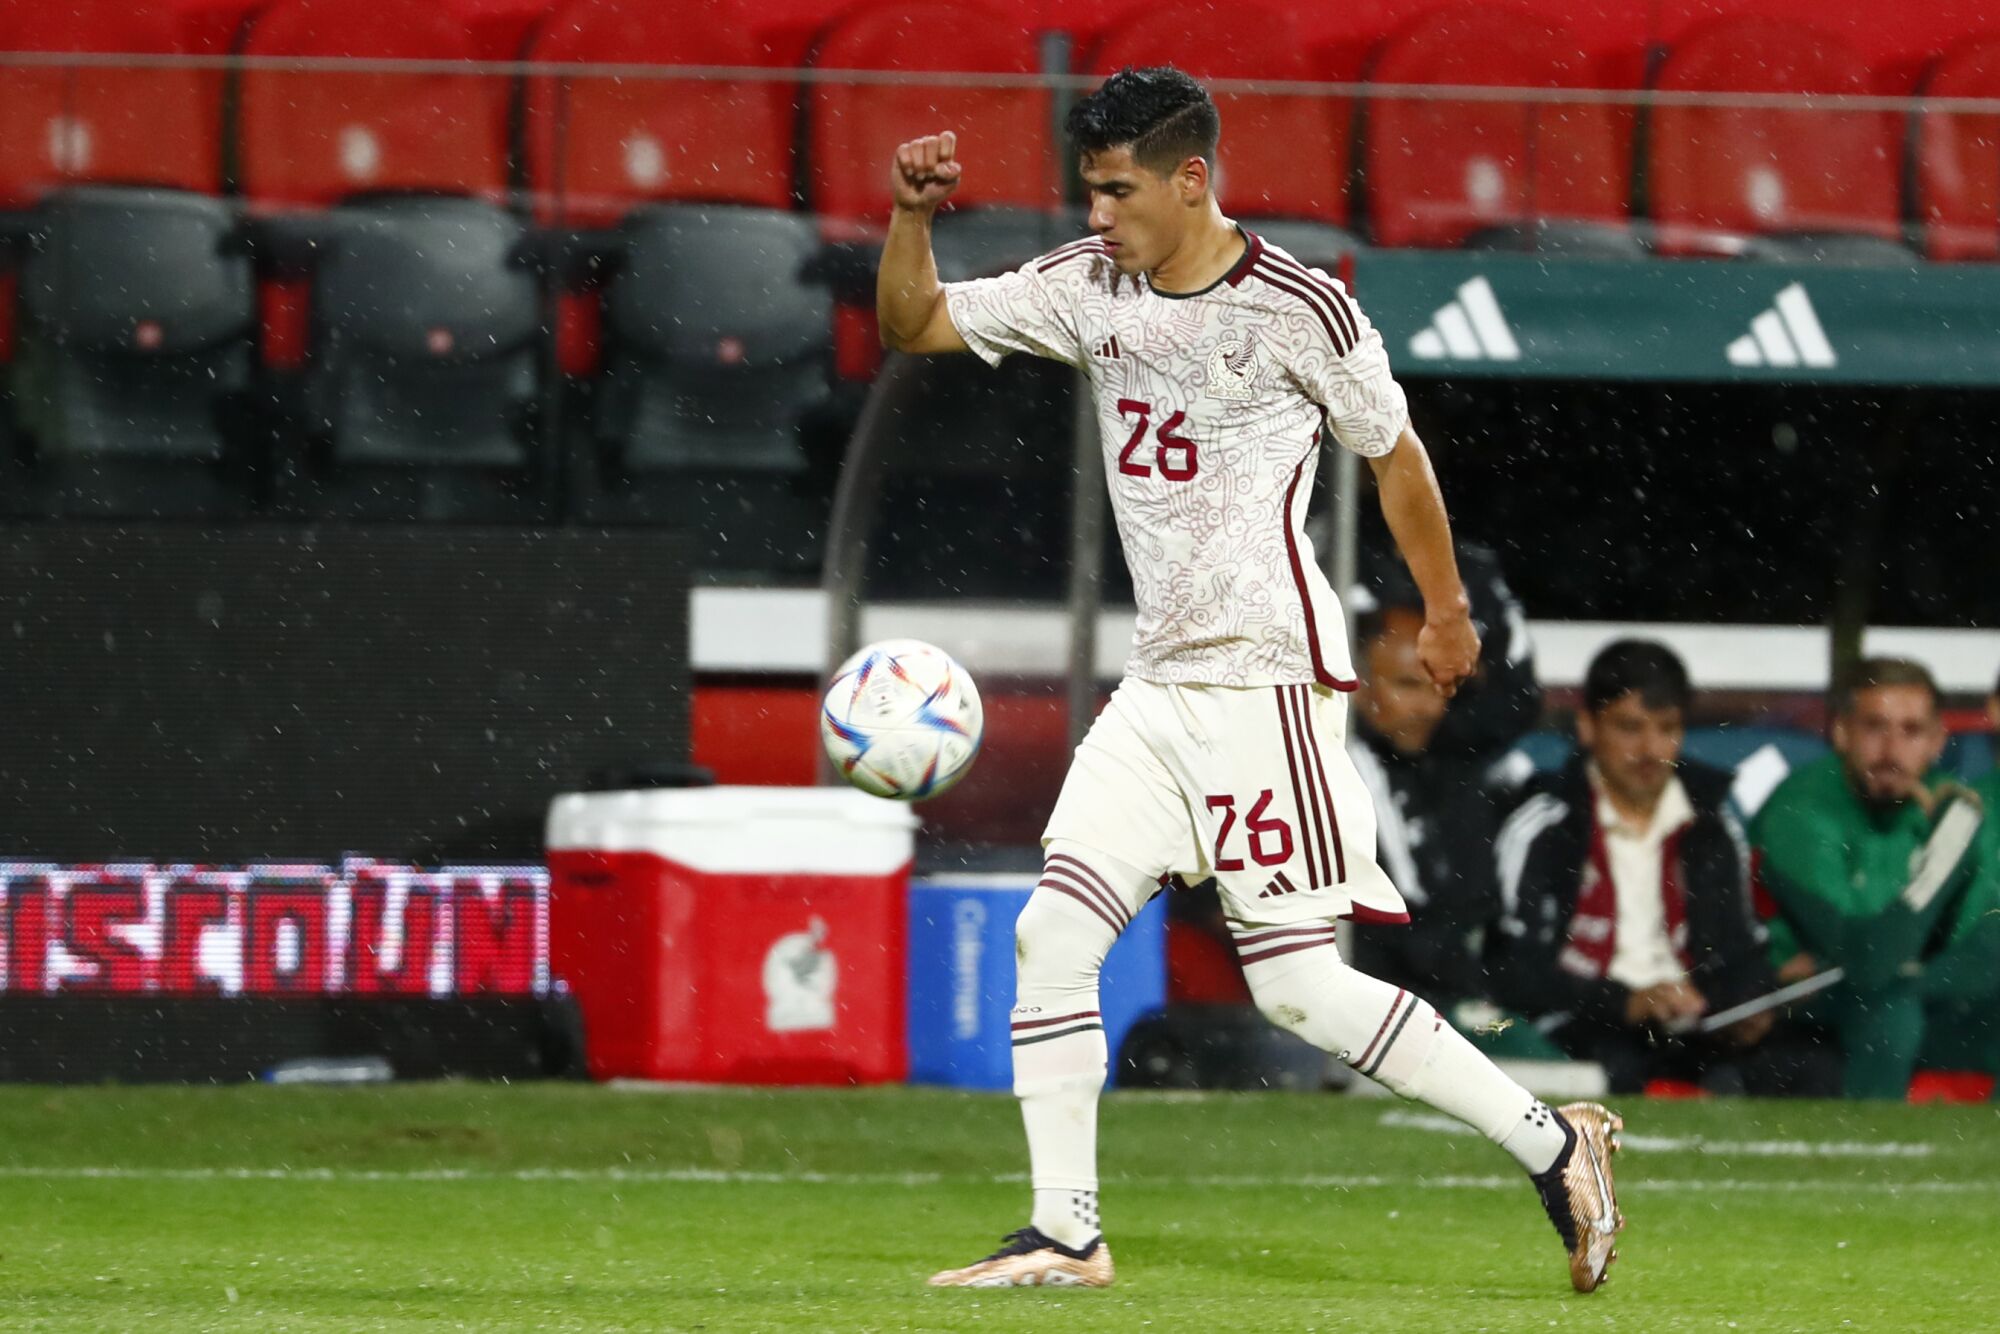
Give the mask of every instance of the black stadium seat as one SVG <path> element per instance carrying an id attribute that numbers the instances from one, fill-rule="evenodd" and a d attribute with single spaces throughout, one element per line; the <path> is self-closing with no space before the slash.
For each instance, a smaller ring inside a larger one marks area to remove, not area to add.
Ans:
<path id="1" fill-rule="evenodd" d="M 532 417 L 538 400 L 543 302 L 539 278 L 526 252 L 529 230 L 524 220 L 475 199 L 407 195 L 345 205 L 322 216 L 326 239 L 313 281 L 313 354 L 306 373 L 305 398 L 311 427 L 329 441 L 335 464 L 459 465 L 520 470 L 530 463 Z"/>
<path id="2" fill-rule="evenodd" d="M 595 414 L 598 439 L 620 472 L 635 474 L 693 468 L 793 473 L 806 464 L 799 442 L 800 423 L 828 397 L 831 368 L 831 296 L 804 275 L 820 244 L 811 217 L 751 208 L 690 204 L 645 206 L 629 215 L 617 230 L 615 269 L 605 292 L 606 360 Z"/>
<path id="3" fill-rule="evenodd" d="M 38 210 L 19 281 L 19 347 L 11 378 L 16 411 L 43 454 L 220 460 L 227 453 L 223 409 L 249 390 L 252 368 L 253 281 L 249 259 L 226 245 L 237 224 L 232 210 L 220 199 L 173 191 L 94 188 L 56 193 Z"/>

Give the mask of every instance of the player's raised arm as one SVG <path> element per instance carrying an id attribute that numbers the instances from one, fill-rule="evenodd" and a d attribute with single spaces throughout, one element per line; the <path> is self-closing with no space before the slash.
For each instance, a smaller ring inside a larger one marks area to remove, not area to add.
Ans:
<path id="1" fill-rule="evenodd" d="M 1419 637 L 1419 658 L 1440 691 L 1449 696 L 1477 667 L 1480 644 L 1458 570 L 1444 503 L 1424 445 L 1406 421 L 1393 449 L 1369 460 L 1377 481 L 1383 513 L 1424 600 L 1426 621 Z"/>
<path id="2" fill-rule="evenodd" d="M 890 174 L 894 208 L 878 272 L 877 313 L 882 342 L 891 349 L 919 353 L 960 352 L 970 350 L 949 317 L 931 246 L 931 227 L 936 210 L 956 188 L 963 168 L 956 158 L 956 135 L 948 131 L 906 142 L 898 147 Z"/>

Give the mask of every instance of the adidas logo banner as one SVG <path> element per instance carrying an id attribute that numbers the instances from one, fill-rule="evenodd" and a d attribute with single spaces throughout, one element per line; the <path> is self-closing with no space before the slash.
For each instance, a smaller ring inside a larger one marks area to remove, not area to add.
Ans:
<path id="1" fill-rule="evenodd" d="M 1489 281 L 1482 275 L 1471 278 L 1457 288 L 1457 299 L 1437 309 L 1430 325 L 1410 337 L 1409 350 L 1415 357 L 1426 360 L 1452 359 L 1462 361 L 1519 361 L 1523 354 L 1508 325 Z"/>
<path id="2" fill-rule="evenodd" d="M 2000 264 L 1847 266 L 1765 263 L 1733 259 L 1574 257 L 1362 247 L 1352 257 L 1353 290 L 1400 374 L 1461 379 L 1530 377 L 1551 380 L 1697 382 L 1793 382 L 2000 387 Z"/>
<path id="3" fill-rule="evenodd" d="M 1773 305 L 1751 319 L 1750 331 L 1728 343 L 1725 356 L 1731 365 L 1742 367 L 1797 367 L 1832 368 L 1839 362 L 1802 283 L 1795 282 L 1778 292 Z"/>

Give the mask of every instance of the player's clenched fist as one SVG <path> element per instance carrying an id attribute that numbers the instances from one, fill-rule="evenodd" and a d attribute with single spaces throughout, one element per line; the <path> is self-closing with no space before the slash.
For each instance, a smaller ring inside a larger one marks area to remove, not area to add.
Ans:
<path id="1" fill-rule="evenodd" d="M 903 143 L 897 149 L 891 175 L 893 199 L 897 208 L 933 211 L 956 189 L 963 166 L 956 160 L 956 134 L 948 131 Z"/>
<path id="2" fill-rule="evenodd" d="M 1419 658 L 1439 692 L 1447 697 L 1455 696 L 1458 686 L 1476 672 L 1481 642 L 1477 631 L 1467 614 L 1438 618 L 1429 618 L 1419 634 L 1418 649 Z"/>

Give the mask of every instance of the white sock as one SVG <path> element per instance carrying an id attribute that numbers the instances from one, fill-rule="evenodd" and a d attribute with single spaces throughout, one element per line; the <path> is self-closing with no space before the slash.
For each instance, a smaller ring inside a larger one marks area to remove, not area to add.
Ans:
<path id="1" fill-rule="evenodd" d="M 1470 1125 L 1506 1150 L 1532 1172 L 1546 1170 L 1560 1154 L 1565 1142 L 1562 1126 L 1552 1113 L 1447 1023 L 1427 1001 L 1346 966 L 1330 941 L 1289 950 L 1266 943 L 1267 958 L 1259 960 L 1256 945 L 1238 949 L 1251 959 L 1244 970 L 1259 1008 L 1274 1021 L 1342 1059 L 1403 1097 L 1421 1101 Z"/>
<path id="2" fill-rule="evenodd" d="M 1048 1237 L 1072 1249 L 1081 1249 L 1101 1235 L 1096 1191 L 1038 1187 L 1034 1191 L 1034 1207 L 1031 1225 Z"/>
<path id="3" fill-rule="evenodd" d="M 1497 1142 L 1531 1174 L 1539 1175 L 1553 1167 L 1561 1156 L 1569 1140 L 1561 1119 L 1544 1103 L 1537 1098 L 1508 1133 Z"/>
<path id="4" fill-rule="evenodd" d="M 1034 1202 L 1031 1225 L 1067 1247 L 1082 1248 L 1099 1235 L 1096 1152 L 1098 1099 L 1107 1074 L 1108 1054 L 1098 1002 L 1098 976 L 1102 961 L 1134 907 L 1153 888 L 1139 872 L 1100 854 L 1060 840 L 1049 845 L 1050 864 L 1016 925 L 1017 973 L 1016 1004 L 1012 1016 L 1015 1091 L 1020 1101 L 1029 1151 Z"/>

